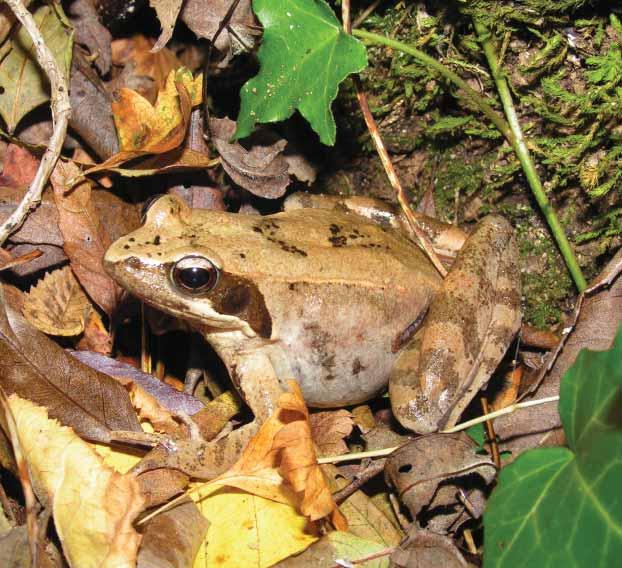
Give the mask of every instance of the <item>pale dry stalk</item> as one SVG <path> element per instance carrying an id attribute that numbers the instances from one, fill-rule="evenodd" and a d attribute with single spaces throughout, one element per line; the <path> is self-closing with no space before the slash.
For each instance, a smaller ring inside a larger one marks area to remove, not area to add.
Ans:
<path id="1" fill-rule="evenodd" d="M 20 0 L 5 0 L 17 19 L 28 33 L 33 42 L 38 63 L 46 74 L 50 82 L 51 88 L 51 105 L 53 125 L 53 132 L 34 178 L 20 203 L 8 218 L 0 226 L 0 246 L 4 243 L 8 236 L 22 225 L 30 210 L 39 204 L 43 190 L 59 157 L 66 134 L 69 118 L 71 111 L 67 79 L 55 60 L 53 55 L 45 43 L 32 15 Z"/>

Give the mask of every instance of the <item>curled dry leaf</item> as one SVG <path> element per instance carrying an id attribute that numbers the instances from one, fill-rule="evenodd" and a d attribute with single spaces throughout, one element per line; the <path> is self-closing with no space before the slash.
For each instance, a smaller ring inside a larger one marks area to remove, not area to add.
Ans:
<path id="1" fill-rule="evenodd" d="M 165 46 L 171 38 L 183 1 L 184 0 L 149 0 L 150 6 L 155 10 L 161 26 L 161 33 L 155 45 L 153 46 L 152 51 L 157 52 Z"/>
<path id="2" fill-rule="evenodd" d="M 10 407 L 14 416 L 22 446 L 39 498 L 51 507 L 57 533 L 68 561 L 73 566 L 129 566 L 135 564 L 141 537 L 132 527 L 132 523 L 143 508 L 143 501 L 137 481 L 131 476 L 118 474 L 112 469 L 106 466 L 90 445 L 80 439 L 71 429 L 60 425 L 56 420 L 48 418 L 47 409 L 12 394 L 9 398 Z"/>
<path id="3" fill-rule="evenodd" d="M 230 143 L 236 131 L 236 122 L 227 118 L 211 118 L 210 123 L 210 131 L 214 144 L 220 155 L 223 167 L 235 183 L 254 194 L 265 198 L 274 199 L 282 196 L 290 182 L 288 171 L 288 164 L 282 154 L 287 142 L 273 133 L 265 129 L 261 129 L 248 138 L 245 142 L 248 150 L 238 142 Z"/>
<path id="4" fill-rule="evenodd" d="M 330 515 L 335 526 L 340 530 L 347 529 L 347 523 L 335 503 L 318 464 L 312 439 L 308 413 L 298 384 L 294 381 L 289 381 L 290 392 L 284 393 L 279 399 L 277 412 L 270 417 L 251 440 L 236 463 L 225 473 L 208 483 L 236 487 L 248 492 L 281 502 L 299 505 L 303 514 L 313 520 Z"/>
<path id="5" fill-rule="evenodd" d="M 209 523 L 192 501 L 189 500 L 156 517 L 148 524 L 143 532 L 143 537 L 137 561 L 137 568 L 159 568 L 186 567 L 193 566 L 193 562 L 207 530 Z"/>
<path id="6" fill-rule="evenodd" d="M 142 432 L 124 387 L 110 377 L 83 365 L 52 340 L 28 324 L 24 318 L 5 302 L 5 291 L 0 287 L 0 384 L 8 394 L 15 393 L 47 407 L 49 414 L 66 425 L 73 427 L 77 433 L 92 440 L 109 443 L 115 430 Z"/>
<path id="7" fill-rule="evenodd" d="M 73 336 L 80 334 L 84 329 L 86 317 L 91 308 L 91 304 L 75 278 L 69 265 L 47 274 L 26 294 L 22 313 L 31 324 L 41 331 L 50 335 Z"/>
<path id="8" fill-rule="evenodd" d="M 58 161 L 51 177 L 59 218 L 59 227 L 63 237 L 63 248 L 70 261 L 73 272 L 93 301 L 109 315 L 114 312 L 121 290 L 105 271 L 102 264 L 103 256 L 111 241 L 107 228 L 102 222 L 91 198 L 91 182 L 84 180 L 71 188 L 70 181 L 81 176 L 81 172 L 77 165 L 71 162 Z"/>

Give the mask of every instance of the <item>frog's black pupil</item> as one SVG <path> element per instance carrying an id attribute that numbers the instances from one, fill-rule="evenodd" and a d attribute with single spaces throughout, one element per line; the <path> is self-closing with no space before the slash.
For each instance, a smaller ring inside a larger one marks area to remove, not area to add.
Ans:
<path id="1" fill-rule="evenodd" d="M 197 290 L 209 286 L 213 277 L 213 271 L 202 267 L 189 267 L 179 271 L 178 276 L 181 283 L 187 288 L 191 290 Z"/>

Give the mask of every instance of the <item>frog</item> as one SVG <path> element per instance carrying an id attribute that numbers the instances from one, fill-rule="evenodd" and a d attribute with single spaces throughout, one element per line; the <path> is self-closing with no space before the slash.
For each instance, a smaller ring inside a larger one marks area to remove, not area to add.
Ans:
<path id="1" fill-rule="evenodd" d="M 516 240 L 512 226 L 503 216 L 485 216 L 470 235 L 420 214 L 416 218 L 433 245 L 452 266 L 444 278 L 408 232 L 405 220 L 388 205 L 369 198 L 344 198 L 293 194 L 286 200 L 283 211 L 264 216 L 203 209 L 193 209 L 175 195 L 163 195 L 150 204 L 141 227 L 115 241 L 105 253 L 104 268 L 122 287 L 147 304 L 186 323 L 190 329 L 199 332 L 223 362 L 236 389 L 254 415 L 253 421 L 206 445 L 206 469 L 214 476 L 231 466 L 248 441 L 273 412 L 290 379 L 297 381 L 307 404 L 314 408 L 337 408 L 362 404 L 388 389 L 393 414 L 404 427 L 422 435 L 453 426 L 479 390 L 485 386 L 520 327 L 520 276 Z"/>

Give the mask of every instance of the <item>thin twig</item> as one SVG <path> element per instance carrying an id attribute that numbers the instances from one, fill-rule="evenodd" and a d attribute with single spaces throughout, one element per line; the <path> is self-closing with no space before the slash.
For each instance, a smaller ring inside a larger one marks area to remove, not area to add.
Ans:
<path id="1" fill-rule="evenodd" d="M 416 237 L 430 260 L 442 276 L 446 276 L 447 272 L 433 248 L 431 243 L 425 233 L 420 228 L 410 207 L 406 193 L 403 188 L 391 161 L 390 157 L 369 107 L 359 76 L 355 75 L 353 79 L 359 104 L 369 131 L 388 178 L 397 195 L 397 199 L 408 223 L 409 228 Z M 342 16 L 344 29 L 348 35 L 352 33 L 350 18 L 350 0 L 344 0 L 342 4 Z"/>
<path id="2" fill-rule="evenodd" d="M 487 435 L 493 461 L 499 470 L 501 468 L 501 464 L 500 455 L 492 420 L 486 420 L 485 425 Z M 488 415 L 490 411 L 487 399 L 482 396 L 481 401 L 482 409 L 485 415 Z"/>
<path id="3" fill-rule="evenodd" d="M 22 225 L 30 210 L 39 204 L 43 190 L 60 155 L 67 129 L 69 117 L 71 112 L 67 79 L 57 63 L 52 53 L 45 43 L 32 15 L 24 6 L 21 0 L 6 0 L 17 19 L 28 33 L 33 42 L 38 62 L 49 79 L 51 87 L 51 106 L 54 129 L 48 145 L 45 151 L 36 174 L 22 200 L 16 208 L 0 227 L 0 246 L 16 230 Z"/>
<path id="4" fill-rule="evenodd" d="M 549 226 L 554 238 L 577 288 L 581 292 L 586 288 L 587 284 L 571 246 L 552 206 L 544 190 L 534 162 L 529 151 L 513 102 L 509 86 L 504 74 L 499 67 L 498 60 L 491 36 L 484 23 L 474 17 L 473 21 L 475 29 L 481 43 L 490 68 L 509 124 L 514 136 L 513 148 L 520 162 L 532 192 Z"/>
<path id="5" fill-rule="evenodd" d="M 474 425 L 485 422 L 503 415 L 510 414 L 520 409 L 557 401 L 559 400 L 559 396 L 553 396 L 524 402 L 516 403 L 486 415 L 464 422 L 446 430 L 443 430 L 439 433 L 453 433 L 467 429 Z M 365 458 L 372 458 L 385 457 L 391 454 L 401 446 L 396 446 L 383 449 L 345 454 L 337 456 L 331 456 L 323 457 L 318 459 L 318 464 L 333 463 L 337 463 L 347 461 L 357 460 Z"/>

